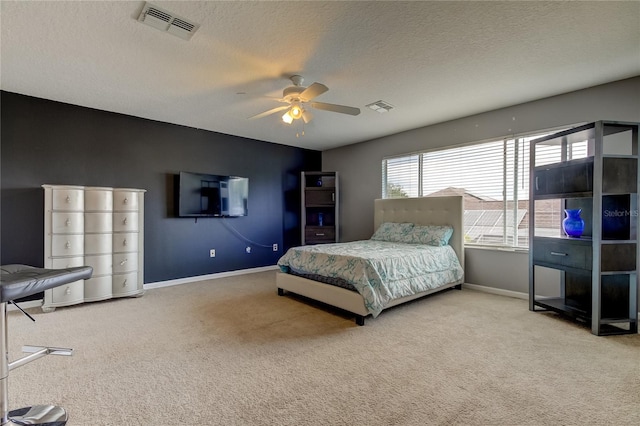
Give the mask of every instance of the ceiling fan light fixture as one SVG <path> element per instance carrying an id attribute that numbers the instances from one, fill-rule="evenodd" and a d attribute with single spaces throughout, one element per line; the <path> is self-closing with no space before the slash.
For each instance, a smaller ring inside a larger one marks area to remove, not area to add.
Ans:
<path id="1" fill-rule="evenodd" d="M 289 111 L 290 116 L 294 119 L 299 119 L 301 118 L 303 114 L 303 110 L 302 107 L 296 104 L 294 104 Z"/>
<path id="2" fill-rule="evenodd" d="M 288 110 L 282 117 L 283 122 L 287 123 L 285 124 L 290 124 L 293 122 L 293 118 L 290 113 L 292 111 Z"/>

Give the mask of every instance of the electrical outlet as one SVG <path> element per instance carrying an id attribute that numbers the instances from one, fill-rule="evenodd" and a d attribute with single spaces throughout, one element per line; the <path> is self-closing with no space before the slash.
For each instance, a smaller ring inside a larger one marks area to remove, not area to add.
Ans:
<path id="1" fill-rule="evenodd" d="M 212 258 L 216 256 L 216 250 L 214 249 L 210 249 L 210 257 Z"/>
<path id="2" fill-rule="evenodd" d="M 245 250 L 247 254 L 250 254 L 251 252 L 251 247 L 249 246 L 247 246 Z"/>
<path id="3" fill-rule="evenodd" d="M 278 244 L 276 243 L 274 243 L 272 247 L 272 248 L 274 252 L 278 251 Z"/>

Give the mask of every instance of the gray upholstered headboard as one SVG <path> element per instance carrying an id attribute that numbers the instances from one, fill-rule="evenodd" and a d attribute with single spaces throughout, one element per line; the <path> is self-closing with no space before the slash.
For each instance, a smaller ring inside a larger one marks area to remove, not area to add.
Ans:
<path id="1" fill-rule="evenodd" d="M 454 231 L 449 243 L 457 254 L 461 264 L 464 268 L 464 230 L 463 225 L 464 213 L 463 196 L 444 196 L 442 197 L 398 198 L 386 199 L 376 199 L 374 203 L 374 232 L 383 222 L 409 222 L 421 225 L 453 225 Z"/>

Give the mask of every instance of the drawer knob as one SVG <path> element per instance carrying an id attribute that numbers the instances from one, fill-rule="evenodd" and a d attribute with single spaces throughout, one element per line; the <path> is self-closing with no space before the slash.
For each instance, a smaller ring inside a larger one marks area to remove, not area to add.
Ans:
<path id="1" fill-rule="evenodd" d="M 65 222 L 65 226 L 67 226 L 67 228 L 70 224 L 70 220 L 68 217 Z"/>
<path id="2" fill-rule="evenodd" d="M 70 196 L 67 196 L 65 200 L 67 202 L 65 203 L 70 203 L 71 201 L 71 200 Z"/>
<path id="3" fill-rule="evenodd" d="M 125 259 L 121 261 L 120 264 L 121 266 L 127 263 L 127 261 L 129 260 Z"/>
<path id="4" fill-rule="evenodd" d="M 66 250 L 67 249 L 71 248 L 71 245 L 69 241 L 67 241 L 65 245 Z"/>
<path id="5" fill-rule="evenodd" d="M 319 236 L 323 236 L 326 234 L 322 233 L 317 233 L 314 235 Z"/>
<path id="6" fill-rule="evenodd" d="M 128 198 L 125 197 L 123 201 L 124 204 L 128 204 Z"/>
<path id="7" fill-rule="evenodd" d="M 556 252 L 553 251 L 549 253 L 552 255 L 555 256 L 568 256 L 568 253 Z"/>
<path id="8" fill-rule="evenodd" d="M 123 220 L 123 224 L 126 225 L 127 224 L 127 220 L 126 216 Z"/>
<path id="9" fill-rule="evenodd" d="M 66 287 L 65 291 L 65 295 L 70 295 L 71 293 L 71 289 L 70 287 Z"/>
<path id="10" fill-rule="evenodd" d="M 123 241 L 123 246 L 127 246 L 127 241 L 125 238 Z"/>
<path id="11" fill-rule="evenodd" d="M 121 286 L 126 287 L 127 283 L 127 279 L 126 278 L 123 282 L 123 285 Z"/>

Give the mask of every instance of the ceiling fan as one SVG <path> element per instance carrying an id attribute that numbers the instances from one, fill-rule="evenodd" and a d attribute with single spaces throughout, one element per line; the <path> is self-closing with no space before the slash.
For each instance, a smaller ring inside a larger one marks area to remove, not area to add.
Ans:
<path id="1" fill-rule="evenodd" d="M 315 98 L 329 90 L 327 86 L 316 82 L 307 87 L 301 86 L 304 80 L 302 76 L 298 75 L 294 75 L 289 78 L 294 85 L 288 87 L 283 90 L 283 97 L 277 101 L 287 103 L 287 105 L 274 108 L 248 118 L 253 119 L 261 118 L 282 111 L 287 110 L 281 118 L 285 123 L 290 124 L 295 120 L 302 118 L 305 123 L 311 121 L 312 115 L 308 108 L 312 108 L 356 116 L 360 113 L 360 109 L 355 107 L 319 102 L 312 102 Z"/>

